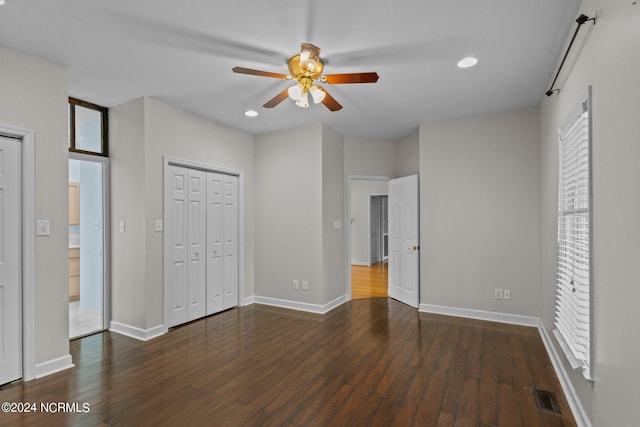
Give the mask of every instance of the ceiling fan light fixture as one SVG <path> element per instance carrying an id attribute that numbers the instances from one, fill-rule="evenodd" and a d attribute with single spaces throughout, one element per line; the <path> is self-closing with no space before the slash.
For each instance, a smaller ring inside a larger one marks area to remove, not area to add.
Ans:
<path id="1" fill-rule="evenodd" d="M 469 68 L 477 64 L 478 60 L 477 58 L 470 56 L 469 56 L 460 60 L 456 65 L 460 68 Z"/>
<path id="2" fill-rule="evenodd" d="M 254 110 L 248 110 L 244 112 L 244 115 L 248 117 L 254 117 L 258 116 L 258 112 Z"/>
<path id="3" fill-rule="evenodd" d="M 308 99 L 308 92 L 304 90 L 296 102 L 296 105 L 302 108 L 306 108 L 309 106 Z"/>
<path id="4" fill-rule="evenodd" d="M 310 91 L 313 101 L 317 104 L 321 102 L 325 98 L 326 94 L 326 92 L 322 89 L 316 86 L 311 86 Z"/>
<path id="5" fill-rule="evenodd" d="M 300 52 L 290 57 L 287 61 L 289 71 L 288 75 L 272 72 L 252 69 L 236 66 L 231 69 L 235 73 L 253 75 L 294 81 L 294 85 L 283 89 L 263 105 L 264 108 L 274 108 L 288 98 L 293 99 L 298 107 L 305 108 L 309 106 L 309 93 L 314 103 L 321 103 L 332 112 L 339 111 L 343 107 L 321 86 L 314 86 L 315 82 L 330 84 L 376 83 L 379 77 L 376 72 L 345 73 L 323 75 L 324 65 L 323 61 L 320 57 L 320 48 L 309 43 L 302 43 Z"/>
<path id="6" fill-rule="evenodd" d="M 297 85 L 292 86 L 288 89 L 288 93 L 289 97 L 295 101 L 298 101 L 303 92 L 304 86 L 300 83 L 295 84 Z"/>
<path id="7" fill-rule="evenodd" d="M 320 48 L 312 44 L 308 43 L 301 43 L 300 64 L 300 68 L 305 71 L 311 73 L 315 72 L 318 65 L 320 52 Z"/>

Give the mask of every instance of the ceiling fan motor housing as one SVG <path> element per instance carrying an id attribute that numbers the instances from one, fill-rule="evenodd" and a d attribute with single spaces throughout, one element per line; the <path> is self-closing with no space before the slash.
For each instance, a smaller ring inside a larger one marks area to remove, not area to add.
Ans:
<path id="1" fill-rule="evenodd" d="M 300 53 L 291 57 L 288 61 L 288 66 L 291 77 L 297 80 L 301 81 L 302 78 L 307 78 L 312 81 L 317 79 L 322 74 L 324 66 L 322 60 L 318 59 L 316 67 L 314 71 L 310 72 L 303 69 L 300 65 Z"/>

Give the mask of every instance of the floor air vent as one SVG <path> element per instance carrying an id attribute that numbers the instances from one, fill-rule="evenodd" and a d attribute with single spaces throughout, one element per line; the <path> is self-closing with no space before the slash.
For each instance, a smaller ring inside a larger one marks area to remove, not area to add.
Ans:
<path id="1" fill-rule="evenodd" d="M 549 391 L 535 389 L 533 390 L 536 402 L 537 407 L 543 410 L 549 411 L 560 415 L 559 407 L 554 393 Z"/>

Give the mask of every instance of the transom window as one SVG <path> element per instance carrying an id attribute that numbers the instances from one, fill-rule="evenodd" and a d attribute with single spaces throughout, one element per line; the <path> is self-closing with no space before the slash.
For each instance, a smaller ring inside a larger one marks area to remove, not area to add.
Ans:
<path id="1" fill-rule="evenodd" d="M 108 109 L 104 107 L 84 101 L 69 97 L 69 151 L 83 153 L 108 156 Z"/>

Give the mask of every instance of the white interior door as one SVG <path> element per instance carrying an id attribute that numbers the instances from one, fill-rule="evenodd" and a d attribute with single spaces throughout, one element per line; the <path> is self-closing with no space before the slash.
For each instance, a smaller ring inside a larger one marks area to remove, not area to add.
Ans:
<path id="1" fill-rule="evenodd" d="M 22 314 L 21 255 L 22 250 L 21 241 L 21 142 L 0 136 L 0 288 L 0 385 L 22 378 L 22 325 L 21 318 Z"/>
<path id="2" fill-rule="evenodd" d="M 206 223 L 207 219 L 206 210 L 206 172 L 198 170 L 188 169 L 188 219 L 187 223 L 188 237 L 188 313 L 187 317 L 189 321 L 205 316 L 206 312 Z"/>
<path id="3" fill-rule="evenodd" d="M 389 267 L 388 288 L 389 296 L 408 305 L 418 308 L 419 302 L 419 222 L 418 175 L 409 176 L 390 180 L 388 192 L 389 218 Z"/>
<path id="4" fill-rule="evenodd" d="M 170 307 L 167 322 L 168 327 L 187 322 L 187 283 L 188 275 L 187 260 L 188 254 L 186 213 L 187 209 L 187 193 L 188 169 L 169 164 L 167 182 L 169 199 L 167 213 L 165 220 L 169 250 L 168 283 L 169 281 L 167 300 Z"/>
<path id="5" fill-rule="evenodd" d="M 207 314 L 213 314 L 234 307 L 238 305 L 238 228 L 237 221 L 238 177 L 219 173 L 207 172 L 207 248 L 208 252 L 207 267 Z"/>
<path id="6" fill-rule="evenodd" d="M 219 173 L 207 172 L 207 249 L 208 253 L 207 260 L 207 315 L 213 314 L 223 310 L 224 263 L 224 223 L 223 219 L 224 211 L 224 198 L 223 194 L 224 180 L 224 175 Z"/>
<path id="7" fill-rule="evenodd" d="M 224 276 L 223 299 L 223 309 L 228 309 L 238 305 L 238 270 L 239 266 L 238 259 L 238 177 L 228 175 L 224 175 Z"/>

